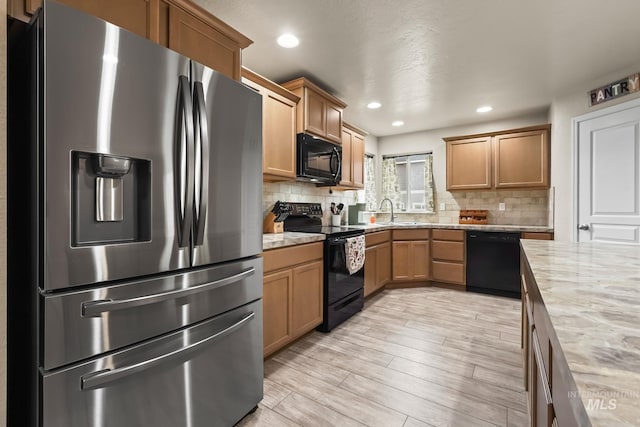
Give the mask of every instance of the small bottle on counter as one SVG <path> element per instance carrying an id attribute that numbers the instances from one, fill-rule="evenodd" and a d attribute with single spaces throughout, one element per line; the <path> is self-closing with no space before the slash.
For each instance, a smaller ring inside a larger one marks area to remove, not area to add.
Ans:
<path id="1" fill-rule="evenodd" d="M 375 224 L 376 220 L 375 215 L 373 214 L 371 214 L 369 221 L 371 224 Z"/>

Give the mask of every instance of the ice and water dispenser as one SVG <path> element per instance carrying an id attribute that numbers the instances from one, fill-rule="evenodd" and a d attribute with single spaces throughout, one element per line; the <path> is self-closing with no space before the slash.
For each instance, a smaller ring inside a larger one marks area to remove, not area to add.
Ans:
<path id="1" fill-rule="evenodd" d="M 73 229 L 73 246 L 82 246 L 120 243 L 150 240 L 151 230 L 151 166 L 149 160 L 140 159 L 107 154 L 79 152 L 73 151 L 72 157 Z"/>

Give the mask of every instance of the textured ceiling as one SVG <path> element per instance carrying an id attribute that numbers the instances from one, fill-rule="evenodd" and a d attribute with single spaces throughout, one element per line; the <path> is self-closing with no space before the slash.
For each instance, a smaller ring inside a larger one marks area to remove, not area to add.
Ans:
<path id="1" fill-rule="evenodd" d="M 640 63 L 640 0 L 462 0 L 194 0 L 199 4 L 253 40 L 254 44 L 243 52 L 243 65 L 279 83 L 300 76 L 306 76 L 346 102 L 345 119 L 377 136 L 381 136 L 510 117 L 548 108 L 553 98 L 594 79 Z M 293 49 L 283 49 L 276 44 L 276 39 L 282 32 L 292 32 L 300 38 L 300 45 Z M 480 116 L 474 110 L 485 103 L 494 106 L 493 112 Z M 364 106 L 374 99 L 384 104 L 377 110 L 369 110 Z M 404 120 L 405 126 L 397 128 L 391 126 L 392 120 Z"/>

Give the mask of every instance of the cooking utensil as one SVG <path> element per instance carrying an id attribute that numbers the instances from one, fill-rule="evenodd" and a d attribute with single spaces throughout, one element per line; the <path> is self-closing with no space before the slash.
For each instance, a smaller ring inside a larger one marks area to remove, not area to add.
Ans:
<path id="1" fill-rule="evenodd" d="M 336 210 L 336 206 L 335 202 L 332 202 L 330 206 L 331 213 L 334 215 L 337 214 Z"/>
<path id="2" fill-rule="evenodd" d="M 337 214 L 340 214 L 344 207 L 344 204 L 343 203 L 339 203 L 337 206 Z"/>

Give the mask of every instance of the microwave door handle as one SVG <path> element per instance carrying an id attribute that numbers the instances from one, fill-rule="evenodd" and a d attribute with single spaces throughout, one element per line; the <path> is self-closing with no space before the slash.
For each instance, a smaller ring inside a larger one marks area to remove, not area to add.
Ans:
<path id="1" fill-rule="evenodd" d="M 337 178 L 341 170 L 341 165 L 342 163 L 339 151 L 338 150 L 334 145 L 331 157 L 331 159 L 335 153 L 338 163 L 335 174 L 334 174 L 332 169 L 331 171 L 334 180 L 337 180 Z M 331 160 L 330 162 L 330 169 L 331 167 Z"/>
<path id="2" fill-rule="evenodd" d="M 80 376 L 80 385 L 82 390 L 91 390 L 103 387 L 115 381 L 144 371 L 148 369 L 176 359 L 180 359 L 196 352 L 206 345 L 218 341 L 222 338 L 233 333 L 242 327 L 246 325 L 255 318 L 255 313 L 252 311 L 236 322 L 229 326 L 201 340 L 167 353 L 143 361 L 135 364 L 114 369 L 105 369 Z M 183 332 L 188 334 L 188 331 Z"/>
<path id="3" fill-rule="evenodd" d="M 210 144 L 208 128 L 208 122 L 204 91 L 202 82 L 195 82 L 194 87 L 194 107 L 196 111 L 195 117 L 197 125 L 196 131 L 199 138 L 195 139 L 200 142 L 197 145 L 199 157 L 198 165 L 200 169 L 199 180 L 199 191 L 196 191 L 194 203 L 198 204 L 197 211 L 194 204 L 194 216 L 196 222 L 195 227 L 194 246 L 203 245 L 205 225 L 207 220 L 209 185 L 209 166 Z"/>
<path id="4" fill-rule="evenodd" d="M 186 247 L 190 246 L 190 233 L 192 222 L 194 175 L 193 171 L 194 165 L 194 153 L 193 142 L 194 136 L 192 104 L 189 79 L 185 76 L 180 76 L 179 79 L 175 129 L 174 178 L 175 191 L 176 219 L 178 226 L 178 247 Z"/>

